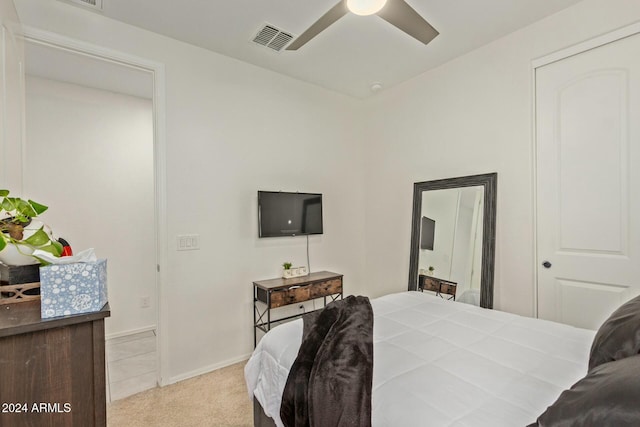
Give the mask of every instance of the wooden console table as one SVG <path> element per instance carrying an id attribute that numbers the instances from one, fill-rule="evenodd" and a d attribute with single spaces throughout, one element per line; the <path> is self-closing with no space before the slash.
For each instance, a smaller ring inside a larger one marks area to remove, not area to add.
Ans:
<path id="1" fill-rule="evenodd" d="M 418 290 L 422 291 L 426 290 L 435 292 L 438 296 L 442 297 L 442 294 L 451 295 L 448 299 L 452 299 L 455 301 L 456 292 L 457 288 L 457 282 L 447 281 L 449 280 L 442 279 L 427 275 L 419 274 Z"/>
<path id="2" fill-rule="evenodd" d="M 257 343 L 257 330 L 268 332 L 274 322 L 300 317 L 303 313 L 274 320 L 271 319 L 271 309 L 324 297 L 324 306 L 327 302 L 327 296 L 334 302 L 338 297 L 343 298 L 343 275 L 331 272 L 323 271 L 299 277 L 287 279 L 281 278 L 265 280 L 253 282 L 254 292 L 254 348 Z M 260 311 L 259 303 L 265 306 L 264 310 Z"/>
<path id="3" fill-rule="evenodd" d="M 0 306 L 0 372 L 2 376 L 0 383 L 0 426 L 69 426 L 106 427 L 105 349 L 104 318 L 111 314 L 108 303 L 98 312 L 44 319 L 40 315 L 40 300 Z"/>

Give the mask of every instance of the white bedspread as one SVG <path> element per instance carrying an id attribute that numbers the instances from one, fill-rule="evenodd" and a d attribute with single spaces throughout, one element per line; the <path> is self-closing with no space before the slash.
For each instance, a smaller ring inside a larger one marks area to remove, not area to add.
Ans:
<path id="1" fill-rule="evenodd" d="M 421 292 L 405 292 L 384 296 L 371 301 L 374 313 L 374 362 L 372 412 L 373 426 L 438 426 L 511 427 L 524 426 L 532 422 L 566 389 L 586 374 L 589 350 L 595 332 L 555 323 L 449 301 Z M 302 334 L 302 319 L 275 327 L 262 338 L 245 368 L 245 376 L 250 396 L 255 396 L 269 416 L 280 426 L 279 408 L 289 369 L 296 357 Z"/>

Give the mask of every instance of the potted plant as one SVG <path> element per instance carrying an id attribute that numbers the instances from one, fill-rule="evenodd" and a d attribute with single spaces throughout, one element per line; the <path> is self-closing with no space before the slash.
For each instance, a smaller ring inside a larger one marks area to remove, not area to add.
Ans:
<path id="1" fill-rule="evenodd" d="M 292 263 L 290 262 L 285 262 L 282 264 L 283 270 L 282 278 L 288 278 L 292 277 L 291 271 Z"/>
<path id="2" fill-rule="evenodd" d="M 429 266 L 428 269 L 428 275 L 431 276 L 433 275 L 435 268 L 433 266 Z"/>
<path id="3" fill-rule="evenodd" d="M 25 265 L 45 262 L 32 255 L 35 249 L 43 250 L 58 256 L 62 254 L 63 246 L 53 238 L 50 228 L 40 221 L 34 219 L 47 210 L 48 207 L 32 200 L 26 200 L 16 197 L 9 197 L 10 192 L 6 190 L 0 190 L 0 261 L 7 265 Z"/>

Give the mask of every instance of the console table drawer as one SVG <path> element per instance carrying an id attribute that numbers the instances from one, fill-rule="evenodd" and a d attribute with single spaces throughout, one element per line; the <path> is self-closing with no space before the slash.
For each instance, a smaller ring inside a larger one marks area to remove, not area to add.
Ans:
<path id="1" fill-rule="evenodd" d="M 311 290 L 310 294 L 311 298 L 317 298 L 331 295 L 343 292 L 342 291 L 342 280 L 340 279 L 327 280 L 329 281 L 314 284 Z"/>
<path id="2" fill-rule="evenodd" d="M 282 306 L 300 302 L 308 301 L 310 298 L 310 287 L 308 286 L 286 289 L 271 292 L 271 308 L 276 308 Z"/>
<path id="3" fill-rule="evenodd" d="M 446 283 L 442 283 L 440 289 L 440 293 L 451 295 L 455 295 L 457 286 L 453 284 Z"/>
<path id="4" fill-rule="evenodd" d="M 278 309 L 284 306 L 301 303 L 319 298 L 324 298 L 324 305 L 326 306 L 328 297 L 330 302 L 343 297 L 343 275 L 326 271 L 311 273 L 305 276 L 290 278 L 280 278 L 257 281 L 253 282 L 254 292 L 254 348 L 257 343 L 257 330 L 267 333 L 271 328 L 273 323 L 297 318 L 303 315 L 304 311 L 298 310 L 298 313 L 285 317 L 272 318 L 272 309 Z"/>
<path id="5" fill-rule="evenodd" d="M 440 287 L 441 285 L 439 280 L 434 278 L 425 276 L 423 279 L 423 289 L 429 291 L 439 292 L 440 291 Z"/>

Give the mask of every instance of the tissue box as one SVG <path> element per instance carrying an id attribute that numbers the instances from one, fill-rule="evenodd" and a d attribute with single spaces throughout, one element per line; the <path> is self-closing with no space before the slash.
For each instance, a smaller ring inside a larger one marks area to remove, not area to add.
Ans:
<path id="1" fill-rule="evenodd" d="M 107 259 L 90 262 L 52 265 L 40 267 L 41 297 L 41 318 L 45 318 L 99 311 L 107 302 Z"/>

